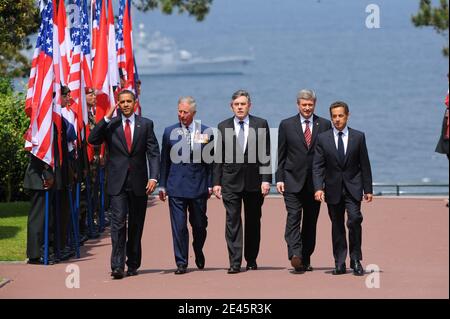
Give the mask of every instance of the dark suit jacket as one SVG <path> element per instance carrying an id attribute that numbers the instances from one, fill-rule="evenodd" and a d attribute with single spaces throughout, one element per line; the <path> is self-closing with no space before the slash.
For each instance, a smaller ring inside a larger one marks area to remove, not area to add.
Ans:
<path id="1" fill-rule="evenodd" d="M 135 115 L 135 123 L 131 153 L 128 151 L 121 116 L 114 117 L 108 124 L 103 118 L 95 127 L 91 132 L 88 141 L 90 144 L 99 145 L 105 141 L 108 147 L 109 155 L 109 159 L 107 163 L 107 172 L 108 176 L 107 191 L 109 195 L 117 195 L 121 190 L 126 180 L 128 169 L 131 179 L 133 192 L 137 196 L 144 196 L 146 192 L 146 186 L 149 179 L 158 180 L 160 160 L 159 145 L 154 133 L 153 124 L 152 120 Z M 147 164 L 149 169 L 147 173 Z"/>
<path id="2" fill-rule="evenodd" d="M 332 129 L 320 134 L 318 137 L 313 164 L 313 179 L 315 191 L 324 189 L 326 202 L 330 204 L 336 204 L 340 202 L 344 184 L 346 189 L 356 201 L 361 201 L 364 194 L 373 193 L 372 186 L 372 176 L 370 163 L 364 133 L 353 129 L 349 128 L 347 151 L 345 156 L 344 163 L 340 163 Z"/>
<path id="3" fill-rule="evenodd" d="M 208 145 L 213 152 L 212 142 L 213 144 L 213 130 L 203 125 L 201 127 L 201 134 L 208 134 L 208 142 L 204 143 L 196 143 L 195 137 L 193 141 L 193 150 L 192 154 L 185 154 L 189 149 L 182 131 L 180 123 L 176 124 L 168 127 L 164 131 L 162 144 L 161 157 L 160 186 L 166 188 L 168 196 L 190 198 L 198 198 L 208 194 L 208 187 L 212 187 L 212 153 L 209 162 L 205 162 L 204 158 L 200 157 L 205 147 Z M 171 156 L 171 151 L 174 152 L 178 150 L 178 156 L 173 163 Z"/>
<path id="4" fill-rule="evenodd" d="M 24 188 L 30 190 L 44 190 L 43 183 L 44 179 L 49 179 L 54 178 L 54 174 L 52 168 L 47 164 L 41 160 L 30 153 L 29 155 L 30 159 L 29 163 L 26 170 L 24 178 Z"/>
<path id="5" fill-rule="evenodd" d="M 218 124 L 218 134 L 213 175 L 213 186 L 218 185 L 222 186 L 222 191 L 227 192 L 235 192 L 250 191 L 248 192 L 260 191 L 262 182 L 272 182 L 272 176 L 270 166 L 270 135 L 268 122 L 264 119 L 249 115 L 249 133 L 246 150 L 244 156 L 243 161 L 238 162 L 236 152 L 242 152 L 240 147 L 237 142 L 237 138 L 234 129 L 234 117 L 228 119 Z M 261 175 L 260 167 L 265 169 Z M 262 155 L 268 157 L 266 162 Z M 265 144 L 265 149 L 261 146 Z"/>
<path id="6" fill-rule="evenodd" d="M 312 179 L 312 165 L 317 136 L 321 133 L 331 129 L 331 121 L 314 115 L 312 119 L 313 124 L 311 144 L 309 148 L 307 146 L 301 124 L 300 115 L 296 115 L 280 122 L 278 140 L 278 168 L 276 174 L 276 182 L 284 182 L 286 192 L 299 192 L 305 187 L 312 193 L 314 190 Z"/>

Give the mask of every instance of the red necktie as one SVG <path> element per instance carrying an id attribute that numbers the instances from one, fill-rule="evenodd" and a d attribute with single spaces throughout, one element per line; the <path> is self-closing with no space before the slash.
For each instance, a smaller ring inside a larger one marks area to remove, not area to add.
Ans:
<path id="1" fill-rule="evenodd" d="M 312 137 L 309 125 L 310 121 L 308 120 L 306 120 L 304 121 L 305 125 L 305 129 L 304 134 L 305 140 L 309 149 L 311 142 L 311 140 Z"/>
<path id="2" fill-rule="evenodd" d="M 126 121 L 124 133 L 125 133 L 125 137 L 128 148 L 128 150 L 131 154 L 132 141 L 131 134 L 130 121 L 128 118 Z"/>

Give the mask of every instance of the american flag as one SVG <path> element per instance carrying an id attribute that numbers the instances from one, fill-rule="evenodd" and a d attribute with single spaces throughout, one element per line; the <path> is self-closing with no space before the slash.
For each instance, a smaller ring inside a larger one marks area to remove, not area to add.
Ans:
<path id="1" fill-rule="evenodd" d="M 116 29 L 116 43 L 117 59 L 119 71 L 120 75 L 125 79 L 127 78 L 126 69 L 126 59 L 124 41 L 123 29 L 123 25 L 125 6 L 125 1 L 127 0 L 120 0 L 119 7 L 119 12 L 118 21 Z"/>
<path id="2" fill-rule="evenodd" d="M 54 75 L 53 62 L 53 46 L 54 42 L 53 33 L 53 6 L 52 1 L 46 1 L 43 5 L 41 13 L 41 24 L 39 30 L 36 47 L 34 52 L 28 87 L 25 110 L 30 119 L 30 125 L 25 137 L 25 148 L 38 158 L 53 167 L 54 163 L 53 144 L 53 134 L 52 111 Z"/>
<path id="3" fill-rule="evenodd" d="M 69 78 L 69 86 L 74 103 L 72 110 L 73 109 L 77 117 L 77 131 L 79 138 L 83 138 L 81 134 L 84 125 L 88 124 L 88 116 L 84 87 L 92 87 L 91 72 L 90 41 L 89 26 L 88 22 L 87 5 L 86 0 L 70 0 L 69 3 L 78 13 L 73 14 L 73 17 L 70 31 L 72 44 L 72 63 Z"/>
<path id="4" fill-rule="evenodd" d="M 60 1 L 59 4 L 57 21 L 58 29 L 58 37 L 60 49 L 61 61 L 61 66 L 60 64 L 61 72 L 61 83 L 66 86 L 67 86 L 70 71 L 71 59 L 70 59 L 72 48 L 71 46 L 70 31 L 67 25 L 66 9 L 64 3 L 64 1 Z"/>
<path id="5" fill-rule="evenodd" d="M 108 35 L 108 70 L 110 78 L 110 83 L 111 87 L 119 85 L 119 76 L 117 59 L 116 48 L 116 36 L 114 24 L 114 14 L 112 4 L 112 0 L 108 0 L 108 24 L 109 28 Z M 112 106 L 115 104 L 113 96 L 114 96 L 114 92 L 111 90 L 110 94 Z"/>
<path id="6" fill-rule="evenodd" d="M 106 15 L 106 4 L 103 0 L 101 7 L 101 12 L 100 19 L 98 23 L 97 40 L 95 49 L 96 51 L 96 57 L 93 68 L 93 84 L 98 93 L 97 96 L 97 112 L 101 114 L 101 119 L 106 112 L 110 105 L 110 87 L 108 69 L 108 59 L 108 27 Z M 96 7 L 98 7 L 101 0 L 96 0 Z M 97 115 L 97 120 L 99 120 L 100 114 Z"/>
<path id="7" fill-rule="evenodd" d="M 94 61 L 96 52 L 97 43 L 99 36 L 100 16 L 101 12 L 102 0 L 92 0 L 91 2 L 92 18 L 92 61 Z"/>

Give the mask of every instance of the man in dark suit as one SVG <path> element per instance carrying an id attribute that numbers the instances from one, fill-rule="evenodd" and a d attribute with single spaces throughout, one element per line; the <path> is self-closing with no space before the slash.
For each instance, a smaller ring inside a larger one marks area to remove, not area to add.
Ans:
<path id="1" fill-rule="evenodd" d="M 118 96 L 118 104 L 122 115 L 112 118 L 115 107 L 111 107 L 103 119 L 92 130 L 88 140 L 92 145 L 99 145 L 105 141 L 109 151 L 109 160 L 107 164 L 107 172 L 109 177 L 107 192 L 110 196 L 112 253 L 111 260 L 112 275 L 116 280 L 124 277 L 125 251 L 127 258 L 127 276 L 136 275 L 141 263 L 141 240 L 145 218 L 148 197 L 155 189 L 159 172 L 160 158 L 158 141 L 155 137 L 152 120 L 134 114 L 135 100 L 135 94 L 128 90 L 122 90 Z M 127 214 L 128 216 L 128 240 L 126 240 L 127 235 L 126 226 Z"/>
<path id="2" fill-rule="evenodd" d="M 163 136 L 161 156 L 160 190 L 159 197 L 163 202 L 169 196 L 169 204 L 175 260 L 177 267 L 175 274 L 186 274 L 188 263 L 189 241 L 189 234 L 187 226 L 187 214 L 189 210 L 189 221 L 192 227 L 193 243 L 196 264 L 199 270 L 205 267 L 205 260 L 203 249 L 207 233 L 207 201 L 212 192 L 212 155 L 202 156 L 203 151 L 213 151 L 212 133 L 211 129 L 194 120 L 196 112 L 196 103 L 193 97 L 188 96 L 179 98 L 178 105 L 178 116 L 179 122 L 165 129 Z"/>
<path id="3" fill-rule="evenodd" d="M 288 257 L 296 273 L 304 271 L 313 271 L 310 262 L 310 257 L 314 251 L 316 240 L 316 226 L 321 204 L 314 200 L 314 188 L 312 178 L 312 164 L 315 146 L 318 134 L 330 129 L 331 125 L 330 121 L 315 115 L 316 96 L 313 90 L 304 89 L 297 94 L 297 102 L 299 114 L 284 120 L 280 123 L 278 139 L 278 168 L 276 173 L 277 191 L 284 196 L 287 214 L 285 234 L 288 250 Z"/>
<path id="4" fill-rule="evenodd" d="M 24 182 L 24 188 L 31 191 L 30 208 L 27 224 L 27 255 L 29 264 L 43 264 L 43 251 L 42 246 L 44 243 L 45 200 L 46 194 L 44 193 L 49 192 L 49 239 L 50 239 L 53 223 L 51 202 L 53 198 L 52 191 L 55 181 L 55 175 L 52 168 L 42 160 L 30 153 L 29 155 L 30 160 L 25 173 Z M 54 263 L 53 258 L 49 258 L 49 264 Z"/>
<path id="5" fill-rule="evenodd" d="M 347 123 L 349 115 L 349 108 L 345 102 L 337 101 L 330 105 L 330 113 L 334 128 L 318 135 L 317 144 L 313 162 L 313 178 L 315 191 L 315 200 L 320 201 L 326 201 L 332 225 L 332 231 L 333 253 L 335 261 L 335 267 L 333 274 L 337 275 L 346 273 L 347 242 L 345 224 L 345 211 L 347 211 L 347 225 L 349 232 L 350 265 L 355 275 L 360 276 L 364 274 L 364 270 L 360 262 L 362 258 L 361 244 L 362 240 L 362 230 L 361 225 L 363 218 L 361 211 L 361 202 L 364 198 L 367 202 L 371 202 L 373 197 L 371 168 L 364 133 L 347 127 Z"/>
<path id="6" fill-rule="evenodd" d="M 247 262 L 246 270 L 256 270 L 260 243 L 260 230 L 261 208 L 265 197 L 269 192 L 272 179 L 270 163 L 270 135 L 268 122 L 264 119 L 249 115 L 251 104 L 250 95 L 244 89 L 233 93 L 231 105 L 234 116 L 218 124 L 218 135 L 213 176 L 214 193 L 217 198 L 222 198 L 226 211 L 226 238 L 229 256 L 230 267 L 227 273 L 234 274 L 240 272 L 243 244 L 243 234 L 241 216 L 242 200 L 244 203 L 245 222 L 244 239 L 244 256 Z"/>

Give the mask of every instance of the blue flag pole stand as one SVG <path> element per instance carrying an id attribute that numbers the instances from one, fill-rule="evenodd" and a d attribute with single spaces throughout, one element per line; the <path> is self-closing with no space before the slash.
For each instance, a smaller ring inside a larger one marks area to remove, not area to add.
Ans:
<path id="1" fill-rule="evenodd" d="M 100 193 L 100 207 L 99 218 L 100 232 L 103 232 L 105 228 L 105 222 L 104 203 L 104 167 L 100 167 L 99 173 Z"/>
<path id="2" fill-rule="evenodd" d="M 49 245 L 49 196 L 49 192 L 47 189 L 45 192 L 45 213 L 44 232 L 44 265 L 48 265 Z"/>

